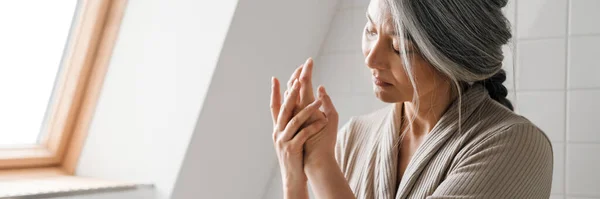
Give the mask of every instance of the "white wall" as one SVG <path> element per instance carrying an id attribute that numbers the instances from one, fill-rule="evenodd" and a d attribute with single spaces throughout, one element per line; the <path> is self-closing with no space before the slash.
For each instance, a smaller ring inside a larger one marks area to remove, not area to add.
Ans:
<path id="1" fill-rule="evenodd" d="M 77 171 L 78 175 L 155 184 L 157 198 L 167 198 L 171 194 L 202 105 L 234 11 L 238 0 L 203 1 L 189 0 L 129 0 L 120 33 L 101 95 Z"/>
<path id="2" fill-rule="evenodd" d="M 78 169 L 78 175 L 155 184 L 155 195 L 150 197 L 166 198 L 262 198 L 276 163 L 270 135 L 272 130 L 269 109 L 270 77 L 274 75 L 283 79 L 308 57 L 317 55 L 335 11 L 337 0 L 278 1 L 274 0 L 212 1 L 178 0 L 171 1 L 149 0 L 130 0 L 102 93 Z"/>
<path id="3" fill-rule="evenodd" d="M 246 0 L 239 3 L 226 40 L 190 145 L 172 198 L 264 198 L 266 189 L 277 164 L 271 138 L 272 126 L 269 109 L 270 77 L 276 76 L 283 80 L 288 78 L 292 71 L 309 57 L 317 55 L 335 11 L 337 0 L 312 0 L 292 1 L 270 0 Z"/>
<path id="4" fill-rule="evenodd" d="M 549 135 L 554 147 L 555 163 L 553 190 L 553 198 L 600 198 L 600 142 L 598 128 L 594 125 L 600 123 L 600 105 L 596 102 L 600 102 L 600 58 L 600 21 L 600 1 L 594 0 L 529 0 L 516 2 L 517 39 L 516 58 L 517 62 L 516 79 L 518 112 L 535 122 Z"/>
<path id="5" fill-rule="evenodd" d="M 554 145 L 555 163 L 554 180 L 552 188 L 552 198 L 600 198 L 600 154 L 600 140 L 599 131 L 592 125 L 600 123 L 600 107 L 597 103 L 600 99 L 600 62 L 599 58 L 600 52 L 600 0 L 510 0 L 505 12 L 508 19 L 512 22 L 514 35 L 513 41 L 504 47 L 505 59 L 503 68 L 507 71 L 507 81 L 505 85 L 509 90 L 509 98 L 517 108 L 517 112 L 526 116 L 543 129 L 550 137 Z M 348 0 L 341 4 L 320 54 L 315 63 L 317 82 L 326 86 L 331 93 L 343 123 L 351 116 L 363 114 L 382 106 L 373 95 L 368 71 L 364 64 L 364 58 L 360 51 L 360 41 L 362 29 L 366 22 L 365 13 L 369 0 Z M 269 198 L 281 198 L 281 182 L 276 174 L 271 185 Z"/>

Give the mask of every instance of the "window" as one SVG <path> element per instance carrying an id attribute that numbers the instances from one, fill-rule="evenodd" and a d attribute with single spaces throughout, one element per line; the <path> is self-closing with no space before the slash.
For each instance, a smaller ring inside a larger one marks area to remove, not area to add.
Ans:
<path id="1" fill-rule="evenodd" d="M 76 7 L 77 0 L 57 1 L 59 2 L 43 1 L 35 2 L 38 6 L 31 6 L 32 1 L 0 1 L 0 22 L 5 30 L 0 38 L 0 54 L 4 55 L 0 61 L 0 89 L 3 95 L 0 106 L 0 120 L 5 122 L 0 123 L 0 147 L 7 148 L 23 145 L 33 145 L 38 143 L 43 123 L 46 118 L 45 114 L 49 103 L 57 73 L 60 68 L 60 63 Z M 32 55 L 36 59 L 29 59 Z"/>
<path id="2" fill-rule="evenodd" d="M 0 36 L 0 96 L 0 169 L 16 169 L 38 167 L 59 167 L 67 173 L 73 173 L 94 108 L 122 18 L 126 0 L 65 0 L 57 1 L 35 0 L 23 0 L 21 1 L 0 1 L 0 24 L 3 30 Z"/>

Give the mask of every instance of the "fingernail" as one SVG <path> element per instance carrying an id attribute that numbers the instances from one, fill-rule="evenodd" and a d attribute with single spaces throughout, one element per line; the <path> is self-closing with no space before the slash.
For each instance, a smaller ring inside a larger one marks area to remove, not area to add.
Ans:
<path id="1" fill-rule="evenodd" d="M 325 93 L 324 92 L 324 88 L 321 84 L 321 87 L 320 85 L 318 91 L 319 95 L 323 96 Z"/>
<path id="2" fill-rule="evenodd" d="M 295 79 L 293 84 L 293 88 L 297 88 L 298 86 L 298 79 Z"/>
<path id="3" fill-rule="evenodd" d="M 312 61 L 312 57 L 310 57 L 306 60 L 305 64 L 307 64 L 307 65 Z"/>

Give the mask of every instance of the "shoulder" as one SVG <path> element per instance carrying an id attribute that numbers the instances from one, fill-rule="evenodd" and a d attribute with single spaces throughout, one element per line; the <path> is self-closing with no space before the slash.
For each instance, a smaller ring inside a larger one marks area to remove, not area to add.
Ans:
<path id="1" fill-rule="evenodd" d="M 489 170 L 485 172 L 492 172 L 496 175 L 512 176 L 513 180 L 533 183 L 524 185 L 529 187 L 536 188 L 549 189 L 549 182 L 551 182 L 553 166 L 553 154 L 552 145 L 549 139 L 543 131 L 527 119 L 499 105 L 490 104 L 484 107 L 480 111 L 488 113 L 478 113 L 479 118 L 470 118 L 473 125 L 466 131 L 473 134 L 471 138 L 462 149 L 462 153 L 456 159 L 458 164 L 463 166 L 472 165 L 489 165 Z M 508 184 L 510 180 L 505 182 L 501 180 L 496 181 Z M 531 179 L 528 181 L 524 178 Z"/>
<path id="2" fill-rule="evenodd" d="M 471 143 L 474 144 L 483 142 L 493 138 L 506 137 L 505 139 L 516 138 L 534 141 L 535 140 L 549 144 L 550 142 L 546 134 L 532 122 L 526 118 L 508 109 L 494 101 L 490 99 L 484 101 L 465 121 L 463 124 L 464 128 L 461 133 L 464 136 L 470 137 Z"/>
<path id="3" fill-rule="evenodd" d="M 552 145 L 549 139 L 545 133 L 528 119 L 513 112 L 494 102 L 487 101 L 465 121 L 465 126 L 461 134 L 464 142 L 460 155 L 456 157 L 458 161 L 470 161 L 488 159 L 487 154 L 496 159 L 492 160 L 500 162 L 505 161 L 508 164 L 513 164 L 517 170 L 517 165 L 519 165 L 526 170 L 532 167 L 538 168 L 547 168 L 551 172 L 553 161 L 553 154 Z M 529 164 L 519 164 L 513 163 L 516 161 L 531 163 Z M 481 155 L 486 153 L 486 157 Z"/>
<path id="4" fill-rule="evenodd" d="M 547 198 L 550 194 L 553 166 L 553 153 L 551 143 L 546 135 L 536 126 L 528 120 L 513 113 L 509 114 L 500 111 L 495 114 L 484 114 L 462 135 L 464 139 L 459 139 L 462 146 L 450 167 L 445 182 L 440 185 L 435 195 L 468 195 L 472 196 L 479 195 L 488 198 Z"/>

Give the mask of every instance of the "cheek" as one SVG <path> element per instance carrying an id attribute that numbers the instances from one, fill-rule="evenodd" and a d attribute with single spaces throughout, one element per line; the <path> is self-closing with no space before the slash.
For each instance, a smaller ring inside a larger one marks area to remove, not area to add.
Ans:
<path id="1" fill-rule="evenodd" d="M 441 76 L 440 77 L 433 66 L 427 62 L 421 59 L 416 63 L 415 67 L 415 71 L 414 71 L 418 86 L 423 89 L 428 90 L 432 89 L 436 84 L 436 82 L 442 81 Z"/>
<path id="2" fill-rule="evenodd" d="M 396 56 L 390 59 L 390 70 L 393 75 L 395 79 L 400 85 L 405 86 L 407 85 L 412 86 L 408 77 L 405 70 L 404 65 L 400 56 Z"/>

